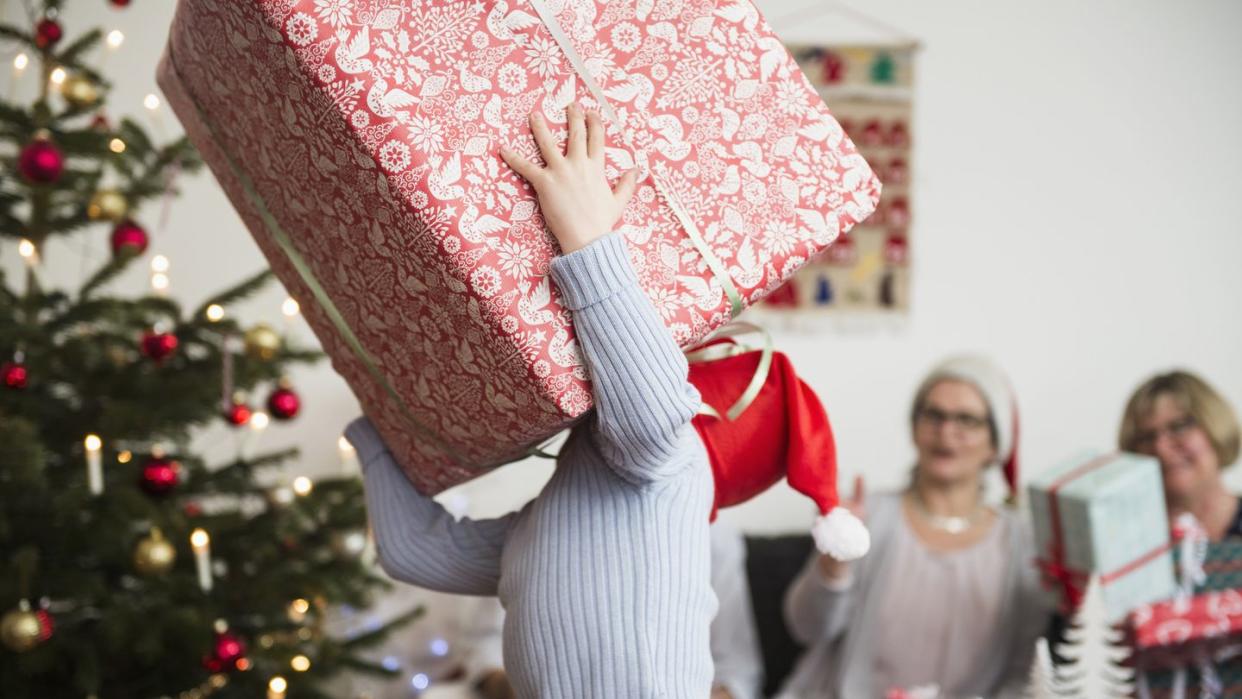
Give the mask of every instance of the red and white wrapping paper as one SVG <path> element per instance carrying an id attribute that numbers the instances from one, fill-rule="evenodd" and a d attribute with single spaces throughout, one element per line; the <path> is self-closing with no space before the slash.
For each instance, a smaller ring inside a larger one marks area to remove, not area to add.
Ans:
<path id="1" fill-rule="evenodd" d="M 501 144 L 535 156 L 525 119 L 533 109 L 559 125 L 572 99 L 600 109 L 611 121 L 607 163 L 611 178 L 637 163 L 648 173 L 620 223 L 642 284 L 678 342 L 688 346 L 727 322 L 736 309 L 726 292 L 733 287 L 740 308 L 756 302 L 875 208 L 880 183 L 749 0 L 567 0 L 448 2 L 409 0 L 181 0 L 159 77 L 168 99 L 327 351 L 417 486 L 428 494 L 476 476 L 570 425 L 592 407 L 588 379 L 577 352 L 570 319 L 547 275 L 555 244 L 545 231 L 532 190 L 497 157 Z"/>

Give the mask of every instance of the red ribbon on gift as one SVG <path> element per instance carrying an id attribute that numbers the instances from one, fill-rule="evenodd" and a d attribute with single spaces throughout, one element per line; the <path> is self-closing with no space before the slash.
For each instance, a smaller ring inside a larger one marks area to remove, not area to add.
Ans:
<path id="1" fill-rule="evenodd" d="M 1048 497 L 1052 534 L 1052 539 L 1048 558 L 1037 559 L 1036 563 L 1046 578 L 1056 582 L 1062 591 L 1062 611 L 1072 612 L 1082 603 L 1090 572 L 1071 568 L 1065 564 L 1064 535 L 1058 505 L 1058 491 L 1067 484 L 1113 461 L 1117 454 L 1109 454 L 1098 457 L 1063 475 L 1048 487 Z M 1171 550 L 1171 544 L 1166 543 L 1157 547 L 1117 569 L 1100 575 L 1100 584 L 1105 586 L 1141 568 Z"/>

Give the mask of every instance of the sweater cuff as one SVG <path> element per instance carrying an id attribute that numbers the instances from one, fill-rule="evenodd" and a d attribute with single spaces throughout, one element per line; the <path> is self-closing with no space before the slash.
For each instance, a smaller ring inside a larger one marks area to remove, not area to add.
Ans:
<path id="1" fill-rule="evenodd" d="M 552 276 L 561 292 L 566 306 L 570 311 L 578 311 L 610 297 L 628 286 L 636 286 L 638 281 L 629 259 L 629 252 L 623 233 L 612 233 L 572 253 L 555 258 L 551 265 Z"/>
<path id="2" fill-rule="evenodd" d="M 375 457 L 387 450 L 387 447 L 379 433 L 369 419 L 365 417 L 359 417 L 349 424 L 344 433 L 346 438 L 354 448 L 358 456 L 359 462 L 364 472 Z"/>

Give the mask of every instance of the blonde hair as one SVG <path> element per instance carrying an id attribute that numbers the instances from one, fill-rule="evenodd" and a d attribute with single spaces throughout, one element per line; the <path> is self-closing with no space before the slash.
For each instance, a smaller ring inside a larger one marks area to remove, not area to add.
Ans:
<path id="1" fill-rule="evenodd" d="M 1140 422 L 1150 414 L 1158 397 L 1164 395 L 1170 396 L 1183 408 L 1208 435 L 1221 467 L 1232 465 L 1238 458 L 1241 438 L 1238 420 L 1233 409 L 1223 397 L 1201 378 L 1187 371 L 1178 370 L 1152 377 L 1137 388 L 1128 401 L 1119 432 L 1119 446 L 1122 450 L 1135 451 L 1141 436 Z"/>

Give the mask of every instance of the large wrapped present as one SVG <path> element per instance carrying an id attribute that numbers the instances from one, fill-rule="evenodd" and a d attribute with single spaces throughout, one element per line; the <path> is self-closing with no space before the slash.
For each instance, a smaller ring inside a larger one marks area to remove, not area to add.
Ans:
<path id="1" fill-rule="evenodd" d="M 559 125 L 572 99 L 601 111 L 610 129 L 607 165 L 610 178 L 637 164 L 646 174 L 621 223 L 641 282 L 679 344 L 691 345 L 767 294 L 874 208 L 880 188 L 874 175 L 749 0 L 555 0 L 436 2 L 425 0 L 181 0 L 158 78 L 167 98 L 330 356 L 417 485 L 431 493 L 515 458 L 580 418 L 591 406 L 590 384 L 577 352 L 570 319 L 547 275 L 555 244 L 545 231 L 532 190 L 497 157 L 505 143 L 533 158 L 536 151 L 525 122 L 532 109 Z"/>
<path id="2" fill-rule="evenodd" d="M 1083 455 L 1067 461 L 1037 477 L 1029 487 L 1029 499 L 1041 564 L 1047 576 L 1061 585 L 1065 607 L 1077 607 L 1091 573 L 1099 576 L 1110 619 L 1120 622 L 1128 612 L 1141 605 L 1170 598 L 1176 589 L 1170 547 L 1170 537 L 1159 464 L 1152 458 L 1120 453 L 1104 455 Z"/>

